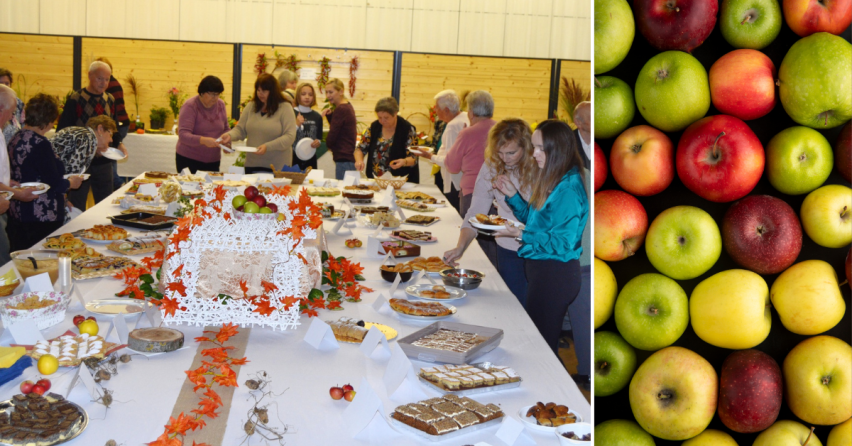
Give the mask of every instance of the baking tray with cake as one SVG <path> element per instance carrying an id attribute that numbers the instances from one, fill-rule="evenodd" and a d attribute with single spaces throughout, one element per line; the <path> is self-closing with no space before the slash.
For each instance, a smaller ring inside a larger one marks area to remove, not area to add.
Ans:
<path id="1" fill-rule="evenodd" d="M 418 214 L 410 216 L 403 221 L 404 225 L 405 224 L 420 226 L 430 226 L 440 221 L 440 217 L 434 216 L 427 216 Z"/>
<path id="2" fill-rule="evenodd" d="M 411 285 L 405 288 L 405 291 L 408 295 L 419 299 L 431 301 L 450 301 L 459 300 L 465 298 L 467 295 L 466 291 L 452 286 L 425 284 L 421 284 L 417 285 Z"/>
<path id="3" fill-rule="evenodd" d="M 171 228 L 178 219 L 173 217 L 142 212 L 118 215 L 108 217 L 113 224 L 123 226 L 140 229 L 153 230 L 166 229 Z"/>
<path id="4" fill-rule="evenodd" d="M 512 389 L 520 386 L 522 379 L 511 367 L 494 365 L 490 361 L 472 364 L 452 365 L 443 365 L 432 367 L 425 367 L 420 370 L 419 377 L 426 387 L 443 394 L 451 394 L 461 396 L 471 395 Z"/>
<path id="5" fill-rule="evenodd" d="M 373 202 L 374 192 L 369 190 L 365 191 L 359 190 L 342 190 L 342 196 L 350 201 L 350 203 L 357 204 L 369 204 Z"/>
<path id="6" fill-rule="evenodd" d="M 393 230 L 390 237 L 395 240 L 408 241 L 415 243 L 434 243 L 439 240 L 431 232 L 427 232 L 415 230 Z"/>
<path id="7" fill-rule="evenodd" d="M 489 428 L 499 426 L 505 415 L 502 409 L 496 404 L 483 404 L 469 398 L 455 395 L 445 395 L 441 397 L 433 398 L 399 406 L 388 417 L 389 424 L 396 430 L 430 442 L 442 442 Z"/>
<path id="8" fill-rule="evenodd" d="M 497 348 L 502 340 L 504 331 L 500 329 L 447 321 L 439 321 L 398 340 L 398 343 L 407 356 L 428 362 L 439 362 L 453 364 L 470 364 L 475 359 Z M 453 342 L 445 342 L 442 338 L 452 338 Z M 463 344 L 474 344 L 469 346 Z"/>
<path id="9" fill-rule="evenodd" d="M 80 435 L 87 427 L 89 420 L 87 412 L 80 406 L 55 393 L 48 393 L 42 396 L 34 392 L 26 395 L 21 394 L 15 395 L 12 399 L 0 402 L 0 418 L 3 422 L 0 426 L 0 444 L 9 445 L 28 445 L 51 446 L 69 441 Z M 31 422 L 32 419 L 41 420 L 38 424 Z"/>

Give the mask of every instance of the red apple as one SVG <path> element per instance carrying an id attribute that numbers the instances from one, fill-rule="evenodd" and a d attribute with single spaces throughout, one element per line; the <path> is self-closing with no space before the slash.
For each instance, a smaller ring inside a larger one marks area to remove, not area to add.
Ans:
<path id="1" fill-rule="evenodd" d="M 754 195 L 746 197 L 732 205 L 725 214 L 722 223 L 722 236 L 724 249 L 736 263 L 759 274 L 774 274 L 782 272 L 794 263 L 800 252 L 802 245 L 802 229 L 796 213 L 784 200 L 766 195 Z"/>
<path id="2" fill-rule="evenodd" d="M 703 43 L 715 26 L 718 7 L 718 0 L 634 0 L 633 9 L 637 25 L 642 35 L 655 47 L 663 51 L 670 50 L 677 50 L 689 52 Z"/>
<path id="3" fill-rule="evenodd" d="M 36 385 L 42 386 L 46 391 L 50 390 L 50 389 L 52 385 L 50 380 L 44 378 L 39 380 L 36 383 Z"/>
<path id="4" fill-rule="evenodd" d="M 835 164 L 839 173 L 844 177 L 847 182 L 852 182 L 852 121 L 845 123 L 835 144 Z"/>
<path id="5" fill-rule="evenodd" d="M 350 391 L 354 390 L 354 388 L 351 384 L 347 384 L 343 386 L 342 385 L 343 392 Z"/>
<path id="6" fill-rule="evenodd" d="M 606 158 L 600 146 L 595 141 L 594 146 L 594 192 L 598 191 L 605 181 L 607 177 L 607 163 Z"/>
<path id="7" fill-rule="evenodd" d="M 674 153 L 672 141 L 662 132 L 648 125 L 639 125 L 626 130 L 617 137 L 613 144 L 610 154 L 610 160 L 612 175 L 616 182 L 628 193 L 639 196 L 647 196 L 654 195 L 666 189 L 674 178 Z"/>
<path id="8" fill-rule="evenodd" d="M 32 393 L 35 393 L 39 395 L 42 395 L 47 391 L 44 387 L 37 384 L 31 387 L 33 388 L 31 389 Z"/>
<path id="9" fill-rule="evenodd" d="M 75 315 L 72 320 L 74 325 L 77 326 L 86 319 L 84 316 L 80 315 Z"/>
<path id="10" fill-rule="evenodd" d="M 826 32 L 837 35 L 843 32 L 852 22 L 852 0 L 783 0 L 783 15 L 789 27 L 802 38 L 817 32 Z"/>
<path id="11" fill-rule="evenodd" d="M 258 189 L 254 186 L 247 186 L 244 192 L 244 196 L 245 196 L 247 200 L 251 201 L 256 197 L 260 194 L 259 193 Z"/>
<path id="12" fill-rule="evenodd" d="M 752 433 L 761 431 L 772 425 L 778 417 L 782 403 L 782 374 L 777 362 L 769 355 L 758 350 L 751 349 L 738 351 L 728 355 L 721 368 L 718 404 L 718 413 L 723 424 L 735 432 L 744 433 Z"/>
<path id="13" fill-rule="evenodd" d="M 276 204 L 271 202 L 266 202 L 266 207 L 267 207 L 273 212 L 271 213 L 276 213 L 278 212 L 278 208 Z"/>
<path id="14" fill-rule="evenodd" d="M 731 115 L 744 120 L 750 120 L 759 118 L 770 112 L 776 103 L 775 88 L 776 69 L 771 60 L 760 51 L 749 49 L 739 49 L 728 53 L 717 60 L 711 67 L 709 73 L 709 81 L 711 97 L 713 104 L 721 113 Z"/>
<path id="15" fill-rule="evenodd" d="M 330 394 L 331 398 L 335 400 L 339 400 L 343 398 L 344 392 L 342 388 L 334 386 L 336 387 L 330 387 Z"/>
<path id="16" fill-rule="evenodd" d="M 353 390 L 349 390 L 349 391 L 344 392 L 343 398 L 348 402 L 351 402 L 354 398 L 356 394 L 357 393 Z"/>
<path id="17" fill-rule="evenodd" d="M 267 203 L 267 202 L 264 196 L 258 195 L 253 199 L 251 200 L 255 203 L 261 208 L 265 207 Z"/>
<path id="18" fill-rule="evenodd" d="M 615 261 L 622 260 L 634 254 L 643 243 L 648 227 L 648 219 L 646 211 L 638 199 L 624 192 L 615 190 L 605 190 L 596 193 L 594 197 L 594 255 L 600 259 L 607 261 Z"/>
<path id="19" fill-rule="evenodd" d="M 32 387 L 33 389 L 34 384 L 31 380 L 26 380 L 20 383 L 20 389 L 22 394 L 28 394 L 32 392 Z"/>
<path id="20" fill-rule="evenodd" d="M 715 202 L 728 202 L 736 200 L 746 195 L 755 187 L 763 172 L 765 161 L 764 151 L 761 142 L 748 126 L 740 119 L 725 115 L 717 115 L 703 118 L 689 126 L 684 132 L 679 140 L 676 156 L 677 175 L 688 189 L 705 199 Z"/>

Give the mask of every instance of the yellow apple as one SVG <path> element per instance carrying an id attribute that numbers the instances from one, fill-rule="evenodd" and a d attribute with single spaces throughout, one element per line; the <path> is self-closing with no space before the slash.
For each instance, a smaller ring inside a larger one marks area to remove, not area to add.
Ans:
<path id="1" fill-rule="evenodd" d="M 785 398 L 792 412 L 806 423 L 821 425 L 834 425 L 852 418 L 852 346 L 840 339 L 823 335 L 806 339 L 793 348 L 786 357 L 783 363 L 783 373 L 785 385 Z"/>
<path id="2" fill-rule="evenodd" d="M 81 334 L 88 334 L 92 336 L 97 335 L 99 328 L 97 322 L 93 320 L 88 319 L 81 322 L 77 327 Z"/>
<path id="3" fill-rule="evenodd" d="M 789 420 L 782 420 L 776 422 L 771 426 L 759 434 L 752 446 L 802 446 L 807 440 L 807 446 L 823 446 L 816 434 L 811 434 L 811 429 L 798 422 Z"/>
<path id="4" fill-rule="evenodd" d="M 835 426 L 830 433 L 827 440 L 827 446 L 847 446 L 852 445 L 852 418 L 844 422 Z"/>
<path id="5" fill-rule="evenodd" d="M 37 363 L 37 367 L 40 373 L 44 375 L 48 375 L 52 374 L 56 372 L 58 368 L 58 359 L 54 356 L 50 354 L 45 354 L 39 358 Z"/>
<path id="6" fill-rule="evenodd" d="M 595 258 L 594 263 L 594 328 L 597 329 L 607 321 L 612 315 L 617 293 L 617 284 L 616 279 L 610 267 L 602 260 Z"/>
<path id="7" fill-rule="evenodd" d="M 844 316 L 846 307 L 834 268 L 823 260 L 808 260 L 796 264 L 784 271 L 774 282 L 770 291 L 770 299 L 784 327 L 794 333 L 804 335 L 814 335 L 822 333 L 834 327 Z"/>
<path id="8" fill-rule="evenodd" d="M 728 434 L 724 432 L 712 429 L 708 429 L 700 434 L 682 443 L 682 446 L 738 446 L 737 442 Z"/>
<path id="9" fill-rule="evenodd" d="M 852 189 L 843 185 L 825 185 L 808 194 L 802 204 L 800 215 L 803 227 L 808 236 L 819 245 L 830 248 L 839 248 L 848 246 L 852 240 Z"/>
<path id="10" fill-rule="evenodd" d="M 761 276 L 751 271 L 735 269 L 718 273 L 704 280 L 695 287 L 690 298 L 690 321 L 695 332 L 702 340 L 714 346 L 732 349 L 746 349 L 755 347 L 765 340 L 771 329 L 771 320 L 768 286 Z"/>

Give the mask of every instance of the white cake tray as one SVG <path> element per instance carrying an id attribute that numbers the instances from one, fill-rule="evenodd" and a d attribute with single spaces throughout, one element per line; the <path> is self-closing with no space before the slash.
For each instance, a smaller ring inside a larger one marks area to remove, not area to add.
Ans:
<path id="1" fill-rule="evenodd" d="M 453 439 L 481 430 L 498 426 L 503 422 L 503 417 L 498 418 L 451 432 L 443 435 L 432 435 L 408 425 L 400 421 L 388 416 L 388 421 L 391 426 L 399 432 L 411 435 L 419 439 L 434 443 L 441 442 Z"/>
<path id="2" fill-rule="evenodd" d="M 521 381 L 489 386 L 456 390 L 448 390 L 427 379 L 422 376 L 419 376 L 420 381 L 430 389 L 440 393 L 443 395 L 450 394 L 460 396 L 466 396 L 505 390 L 516 388 L 521 385 Z"/>

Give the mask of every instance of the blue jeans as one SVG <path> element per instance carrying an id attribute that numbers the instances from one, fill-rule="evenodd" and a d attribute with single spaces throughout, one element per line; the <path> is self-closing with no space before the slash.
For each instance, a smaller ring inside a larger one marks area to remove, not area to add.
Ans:
<path id="1" fill-rule="evenodd" d="M 356 170 L 355 167 L 355 162 L 342 161 L 340 162 L 336 162 L 336 171 L 335 178 L 338 180 L 343 180 L 346 171 L 352 171 Z"/>
<path id="2" fill-rule="evenodd" d="M 497 267 L 498 271 L 510 290 L 516 297 L 523 307 L 526 307 L 526 300 L 527 280 L 524 271 L 524 259 L 519 257 L 516 251 L 509 250 L 496 245 L 497 259 Z"/>

